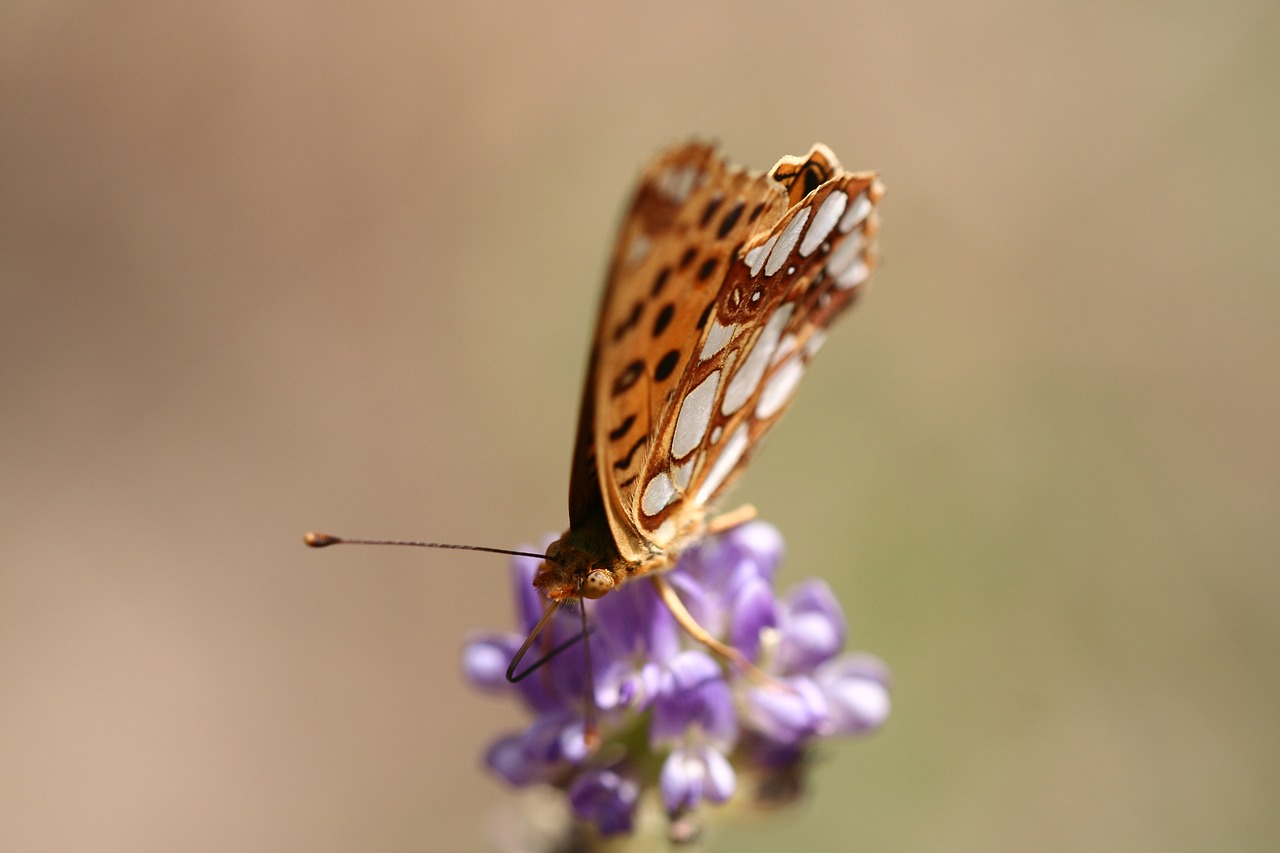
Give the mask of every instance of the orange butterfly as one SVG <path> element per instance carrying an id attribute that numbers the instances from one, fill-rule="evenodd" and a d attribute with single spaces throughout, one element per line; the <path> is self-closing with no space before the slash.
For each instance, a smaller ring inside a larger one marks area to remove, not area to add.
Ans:
<path id="1" fill-rule="evenodd" d="M 785 157 L 766 175 L 731 167 L 708 145 L 693 143 L 661 154 L 645 171 L 618 238 L 588 368 L 570 482 L 570 527 L 551 547 L 534 584 L 553 601 L 600 597 L 630 579 L 671 567 L 680 551 L 706 532 L 708 508 L 744 468 L 762 438 L 787 407 L 810 359 L 822 344 L 827 325 L 859 296 L 875 265 L 876 206 L 884 191 L 872 173 L 845 173 L 830 150 L 818 143 L 804 158 Z M 658 574 L 651 575 L 665 601 L 680 606 Z M 709 638 L 680 619 L 704 643 Z"/>

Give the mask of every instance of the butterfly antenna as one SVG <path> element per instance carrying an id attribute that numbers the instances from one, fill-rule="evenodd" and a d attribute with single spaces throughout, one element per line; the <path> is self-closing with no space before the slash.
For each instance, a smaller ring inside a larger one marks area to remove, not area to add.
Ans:
<path id="1" fill-rule="evenodd" d="M 341 544 L 409 546 L 435 549 L 466 550 L 529 557 L 545 560 L 546 554 L 482 546 L 440 543 L 406 540 L 345 538 L 318 532 L 307 532 L 304 537 L 304 543 L 313 548 L 321 548 Z"/>

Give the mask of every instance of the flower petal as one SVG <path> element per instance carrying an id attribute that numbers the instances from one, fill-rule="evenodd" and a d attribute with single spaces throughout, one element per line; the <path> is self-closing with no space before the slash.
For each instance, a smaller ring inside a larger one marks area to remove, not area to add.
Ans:
<path id="1" fill-rule="evenodd" d="M 706 747 L 703 751 L 703 757 L 707 770 L 706 798 L 712 803 L 724 803 L 733 795 L 736 783 L 736 774 L 731 764 L 723 754 L 712 747 Z"/>
<path id="2" fill-rule="evenodd" d="M 891 706 L 887 671 L 883 664 L 869 656 L 848 655 L 824 664 L 815 674 L 815 679 L 827 699 L 829 706 L 829 725 L 833 733 L 848 735 L 859 734 L 878 728 L 887 720 Z"/>
<path id="3" fill-rule="evenodd" d="M 714 748 L 705 746 L 692 748 L 682 746 L 673 750 L 664 761 L 659 778 L 659 786 L 666 810 L 670 816 L 695 809 L 704 798 L 713 803 L 723 803 L 733 794 L 736 780 L 735 772 L 725 756 Z"/>
<path id="4" fill-rule="evenodd" d="M 681 566 L 670 572 L 667 577 L 670 584 L 694 620 L 711 634 L 718 637 L 723 634 L 725 616 L 715 588 L 704 585 L 703 580 L 691 572 L 684 570 Z"/>
<path id="5" fill-rule="evenodd" d="M 687 651 L 678 656 L 664 671 L 653 705 L 653 714 L 650 724 L 650 742 L 655 745 L 682 740 L 686 730 L 696 726 L 716 743 L 727 748 L 731 747 L 737 736 L 737 719 L 732 692 L 721 668 L 707 653 L 700 651 Z"/>
<path id="6" fill-rule="evenodd" d="M 679 629 L 670 613 L 660 600 L 650 584 L 631 583 L 595 602 L 596 631 L 613 654 L 621 658 L 642 654 L 660 663 L 675 657 L 679 650 Z"/>
<path id="7" fill-rule="evenodd" d="M 592 768 L 584 772 L 575 779 L 568 790 L 568 798 L 575 815 L 580 819 L 594 824 L 602 835 L 606 836 L 629 832 L 633 829 L 635 808 L 639 793 L 639 786 L 632 780 L 613 769 L 607 768 Z"/>
<path id="8" fill-rule="evenodd" d="M 759 660 L 761 633 L 767 628 L 776 627 L 779 621 L 778 606 L 771 587 L 763 578 L 756 577 L 741 586 L 734 597 L 731 609 L 731 618 L 729 635 L 730 643 L 754 662 Z"/>
<path id="9" fill-rule="evenodd" d="M 532 759 L 551 764 L 557 763 L 564 758 L 562 747 L 565 731 L 574 721 L 565 710 L 555 713 L 542 715 L 537 718 L 524 734 L 524 747 L 526 752 Z"/>
<path id="10" fill-rule="evenodd" d="M 541 780 L 546 769 L 546 765 L 531 759 L 525 750 L 523 735 L 502 736 L 490 746 L 485 758 L 485 763 L 510 784 L 519 787 L 527 786 Z"/>
<path id="11" fill-rule="evenodd" d="M 463 649 L 462 666 L 464 675 L 473 685 L 486 690 L 505 689 L 510 687 L 505 675 L 508 665 L 520 644 L 519 638 L 512 634 L 477 633 L 472 635 Z"/>
<path id="12" fill-rule="evenodd" d="M 743 558 L 750 559 L 760 574 L 767 580 L 771 581 L 784 555 L 785 549 L 783 538 L 776 528 L 764 521 L 754 521 L 734 528 L 723 535 L 720 540 L 719 545 L 724 557 Z"/>
<path id="13" fill-rule="evenodd" d="M 584 726 L 582 720 L 562 712 L 539 717 L 525 732 L 500 738 L 491 745 L 486 756 L 487 765 L 514 786 L 524 786 L 545 780 L 568 764 L 578 764 L 589 755 L 584 740 Z"/>
<path id="14" fill-rule="evenodd" d="M 745 694 L 744 712 L 745 724 L 765 738 L 784 744 L 797 744 L 819 733 L 828 719 L 827 701 L 822 692 L 812 680 L 806 677 L 795 677 L 782 681 L 789 689 L 762 687 L 751 687 Z"/>
<path id="15" fill-rule="evenodd" d="M 673 750 L 666 758 L 660 771 L 659 786 L 667 813 L 673 815 L 696 807 L 702 796 L 703 767 L 685 749 L 679 748 Z"/>
<path id="16" fill-rule="evenodd" d="M 842 609 L 828 585 L 819 579 L 811 579 L 798 585 L 784 598 L 780 622 L 781 636 L 777 660 L 780 671 L 787 675 L 806 674 L 838 653 L 845 643 L 847 629 Z"/>

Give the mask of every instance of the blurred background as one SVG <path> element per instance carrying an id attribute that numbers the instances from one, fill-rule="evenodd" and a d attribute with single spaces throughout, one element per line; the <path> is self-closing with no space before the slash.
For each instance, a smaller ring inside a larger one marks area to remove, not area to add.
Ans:
<path id="1" fill-rule="evenodd" d="M 511 795 L 480 766 L 487 742 L 525 722 L 514 703 L 468 691 L 457 658 L 468 630 L 511 625 L 504 557 L 382 550 L 306 551 L 305 529 L 515 546 L 563 529 L 570 448 L 587 343 L 615 224 L 640 167 L 660 148 L 698 133 L 756 169 L 824 140 L 849 167 L 883 172 L 883 266 L 867 299 L 840 325 L 740 490 L 789 540 L 786 582 L 823 575 L 847 606 L 851 647 L 880 654 L 896 673 L 894 717 L 877 737 L 826 749 L 808 797 L 796 810 L 714 834 L 713 850 L 1177 851 L 1273 849 L 1280 832 L 1280 576 L 1277 572 L 1280 152 L 1280 15 L 1274 3 L 678 3 L 13 3 L 0 17 L 0 850 L 289 851 L 484 849 Z"/>

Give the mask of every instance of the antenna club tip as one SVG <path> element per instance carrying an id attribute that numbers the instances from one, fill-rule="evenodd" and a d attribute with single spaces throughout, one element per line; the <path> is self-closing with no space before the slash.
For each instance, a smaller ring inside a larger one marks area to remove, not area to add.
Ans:
<path id="1" fill-rule="evenodd" d="M 342 541 L 340 538 L 323 533 L 313 531 L 305 534 L 304 541 L 307 546 L 315 548 L 321 548 L 331 545 L 338 544 Z"/>

